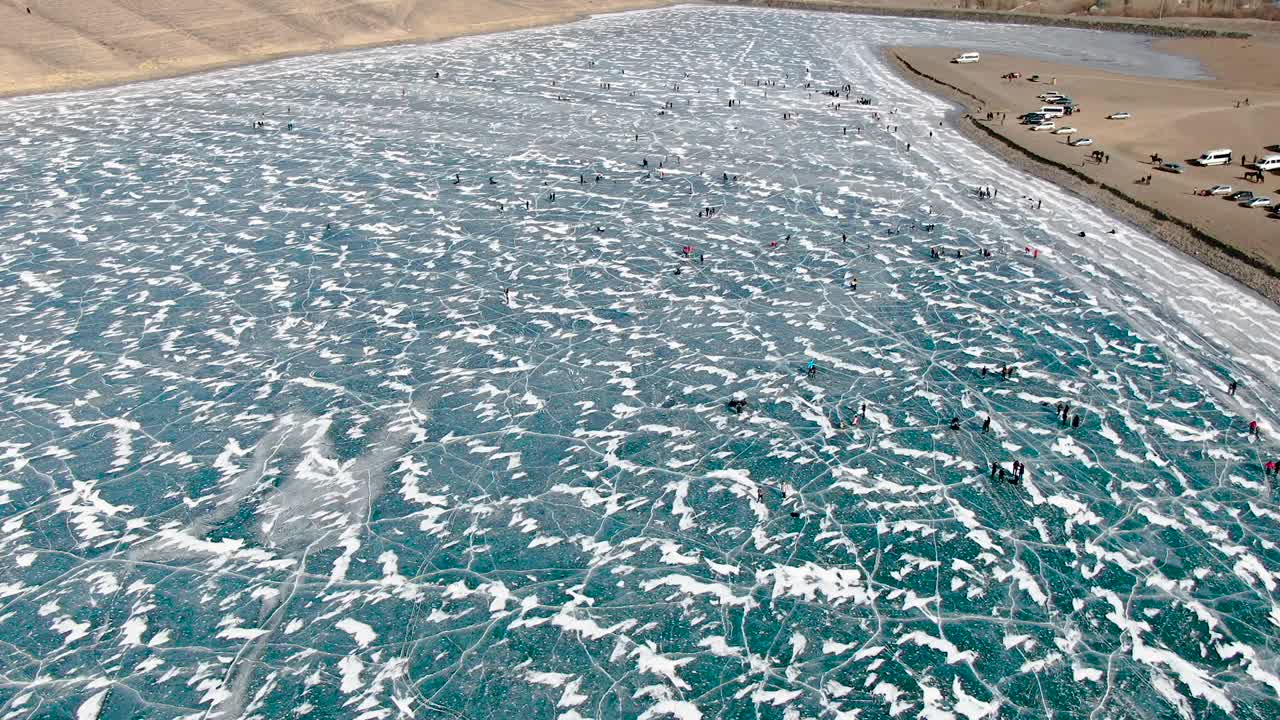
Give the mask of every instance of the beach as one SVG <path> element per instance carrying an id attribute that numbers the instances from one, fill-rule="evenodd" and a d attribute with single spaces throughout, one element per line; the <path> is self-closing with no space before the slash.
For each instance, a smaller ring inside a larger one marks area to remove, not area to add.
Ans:
<path id="1" fill-rule="evenodd" d="M 568 22 L 595 13 L 616 12 L 671 4 L 669 0 L 553 0 L 524 4 L 510 0 L 443 0 L 435 3 L 410 0 L 171 0 L 148 7 L 122 0 L 49 0 L 0 4 L 0 97 L 88 88 L 173 76 L 294 56 L 385 45 L 433 41 L 465 35 L 490 33 Z"/>
<path id="2" fill-rule="evenodd" d="M 1211 49 L 1217 56 L 1205 65 L 1227 74 L 1211 80 L 1176 80 L 1134 76 L 1022 57 L 986 53 L 978 64 L 949 63 L 957 51 L 943 48 L 897 48 L 891 51 L 905 73 L 931 91 L 942 92 L 966 107 L 968 112 L 956 121 L 966 135 L 1015 164 L 1081 194 L 1276 301 L 1280 296 L 1277 270 L 1280 266 L 1280 222 L 1262 208 L 1244 208 L 1222 196 L 1196 194 L 1218 183 L 1275 199 L 1280 196 L 1280 176 L 1265 172 L 1263 182 L 1247 182 L 1242 160 L 1274 153 L 1280 140 L 1280 95 L 1273 75 L 1253 63 L 1256 42 L 1234 59 L 1227 44 L 1243 44 L 1234 40 L 1189 41 L 1181 39 L 1157 42 L 1157 48 L 1201 54 Z M 1070 116 L 1056 119 L 1056 126 L 1079 130 L 1072 135 L 1030 131 L 1016 116 L 1050 103 L 1036 98 L 1047 90 L 1067 94 L 1082 108 Z M 1234 152 L 1231 165 L 1201 168 L 1190 162 L 1206 150 L 1230 147 Z M 1178 162 L 1184 167 L 1182 174 L 1160 169 L 1163 162 Z M 1089 146 L 1069 146 L 1069 137 L 1093 139 Z M 1112 120 L 1106 116 L 1123 111 L 1133 114 L 1130 119 Z M 1020 73 L 1019 79 L 1003 78 L 1007 73 Z M 1240 68 L 1264 70 L 1255 74 Z"/>

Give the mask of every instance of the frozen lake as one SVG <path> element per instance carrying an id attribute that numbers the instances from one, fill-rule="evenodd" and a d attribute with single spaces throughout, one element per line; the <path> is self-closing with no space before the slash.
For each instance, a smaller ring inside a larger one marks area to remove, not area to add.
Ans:
<path id="1" fill-rule="evenodd" d="M 572 26 L 278 63 L 109 91 L 3 101 L 0 177 L 0 414 L 0 716 L 7 718 L 933 718 L 1275 718 L 1280 712 L 1278 508 L 1260 463 L 1274 457 L 1280 314 L 1265 301 L 1073 197 L 1004 165 L 941 122 L 953 108 L 908 86 L 881 58 L 885 44 L 927 44 L 1066 57 L 1141 74 L 1194 77 L 1199 68 L 1126 34 L 722 8 L 680 8 L 590 19 Z"/>

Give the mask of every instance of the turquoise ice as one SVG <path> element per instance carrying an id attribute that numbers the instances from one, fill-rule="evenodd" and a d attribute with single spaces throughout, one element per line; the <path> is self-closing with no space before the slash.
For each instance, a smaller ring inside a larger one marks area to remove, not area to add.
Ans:
<path id="1" fill-rule="evenodd" d="M 5 101 L 0 169 L 0 468 L 0 714 L 15 718 L 527 717 L 532 718 L 1273 718 L 1279 713 L 1276 504 L 1260 464 L 1271 456 L 1280 315 L 1256 296 L 1067 194 L 1004 165 L 942 122 L 953 108 L 908 86 L 883 60 L 882 47 L 906 42 L 1066 57 L 1141 74 L 1193 77 L 1199 69 L 1129 36 L 1067 30 L 719 8 L 682 8 L 598 18 L 556 28 L 285 62 L 112 90 Z M 1018 486 L 989 477 L 1018 460 L 1029 468 Z M 1065 401 L 1083 424 L 1063 427 L 1054 406 Z"/>

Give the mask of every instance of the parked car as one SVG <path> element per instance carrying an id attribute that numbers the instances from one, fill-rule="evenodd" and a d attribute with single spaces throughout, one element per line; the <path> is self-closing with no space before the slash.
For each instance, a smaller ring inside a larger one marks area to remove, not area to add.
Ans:
<path id="1" fill-rule="evenodd" d="M 1069 141 L 1069 145 L 1076 147 L 1087 146 L 1092 145 L 1094 141 L 1090 138 L 1077 138 L 1073 140 Z"/>
<path id="2" fill-rule="evenodd" d="M 1042 123 L 1047 119 L 1043 114 L 1036 112 L 1026 114 L 1021 117 L 1022 124 L 1032 125 Z"/>
<path id="3" fill-rule="evenodd" d="M 1229 195 L 1232 191 L 1232 186 L 1219 184 L 1212 186 L 1205 191 L 1206 194 L 1211 196 L 1218 195 Z"/>
<path id="4" fill-rule="evenodd" d="M 1125 111 L 1113 113 L 1107 116 L 1107 119 L 1116 120 L 1122 120 L 1129 119 L 1132 117 L 1131 113 Z"/>
<path id="5" fill-rule="evenodd" d="M 1053 131 L 1053 134 L 1063 135 L 1067 135 L 1072 134 L 1078 132 L 1076 128 L 1068 126 L 1065 126 L 1057 128 Z"/>
<path id="6" fill-rule="evenodd" d="M 1044 121 L 1044 122 L 1031 126 L 1030 130 L 1034 132 L 1037 131 L 1051 131 L 1055 129 L 1055 123 L 1051 121 Z"/>
<path id="7" fill-rule="evenodd" d="M 1225 165 L 1232 163 L 1232 150 L 1225 148 L 1220 149 L 1215 149 L 1206 151 L 1193 161 L 1197 164 L 1203 166 Z"/>
<path id="8" fill-rule="evenodd" d="M 1251 164 L 1257 171 L 1268 171 L 1280 169 L 1280 155 L 1269 155 Z"/>
<path id="9" fill-rule="evenodd" d="M 1244 201 L 1252 199 L 1254 195 L 1251 191 L 1243 190 L 1241 191 L 1237 191 L 1226 196 L 1226 199 L 1233 201 Z"/>
<path id="10" fill-rule="evenodd" d="M 1050 101 L 1055 100 L 1058 98 L 1063 97 L 1060 93 L 1052 91 L 1048 91 L 1037 96 L 1038 99 L 1045 101 Z"/>
<path id="11" fill-rule="evenodd" d="M 1255 197 L 1240 203 L 1241 206 L 1249 208 L 1260 207 L 1270 207 L 1274 204 L 1271 198 L 1267 197 Z"/>
<path id="12" fill-rule="evenodd" d="M 1160 167 L 1160 169 L 1170 173 L 1181 174 L 1184 170 L 1182 163 L 1172 162 L 1165 162 Z"/>

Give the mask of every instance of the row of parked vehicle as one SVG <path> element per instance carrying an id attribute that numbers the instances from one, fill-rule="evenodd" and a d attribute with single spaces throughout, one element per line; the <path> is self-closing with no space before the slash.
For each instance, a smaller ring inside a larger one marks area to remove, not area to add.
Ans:
<path id="1" fill-rule="evenodd" d="M 1224 196 L 1228 200 L 1236 202 L 1243 207 L 1250 208 L 1258 207 L 1272 209 L 1277 207 L 1275 201 L 1270 197 L 1259 195 L 1247 190 L 1235 191 L 1231 185 L 1215 185 L 1203 191 L 1203 194 L 1211 196 Z"/>
<path id="2" fill-rule="evenodd" d="M 1073 99 L 1056 91 L 1047 91 L 1036 97 L 1049 104 L 1019 117 L 1023 125 L 1028 125 L 1031 131 L 1036 132 L 1045 131 L 1060 135 L 1074 135 L 1080 131 L 1069 125 L 1058 126 L 1056 120 L 1073 114 L 1080 109 Z M 1094 141 L 1087 137 L 1069 139 L 1067 144 L 1076 147 L 1092 145 Z M 1122 111 L 1109 114 L 1107 118 L 1111 120 L 1126 120 L 1132 117 L 1129 112 Z"/>
<path id="3" fill-rule="evenodd" d="M 1238 202 L 1241 206 L 1251 208 L 1257 207 L 1268 208 L 1276 207 L 1275 201 L 1269 197 L 1258 195 L 1251 191 L 1245 190 L 1236 191 L 1231 185 L 1217 184 L 1204 190 L 1200 193 L 1208 196 L 1223 196 L 1229 200 Z M 1230 165 L 1233 161 L 1232 149 L 1221 148 L 1207 151 L 1190 162 L 1203 167 Z M 1254 170 L 1246 175 L 1247 180 L 1251 174 L 1260 180 L 1263 173 L 1274 170 L 1280 170 L 1280 154 L 1271 154 L 1244 165 Z M 1180 162 L 1164 162 L 1160 166 L 1163 171 L 1174 173 L 1183 173 L 1185 168 Z"/>
<path id="4" fill-rule="evenodd" d="M 1224 196 L 1228 200 L 1238 202 L 1241 206 L 1250 208 L 1259 207 L 1270 208 L 1274 206 L 1274 202 L 1271 198 L 1256 195 L 1251 191 L 1244 190 L 1240 191 L 1234 191 L 1232 186 L 1220 184 L 1204 190 L 1202 194 L 1213 196 Z"/>

